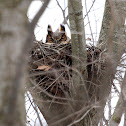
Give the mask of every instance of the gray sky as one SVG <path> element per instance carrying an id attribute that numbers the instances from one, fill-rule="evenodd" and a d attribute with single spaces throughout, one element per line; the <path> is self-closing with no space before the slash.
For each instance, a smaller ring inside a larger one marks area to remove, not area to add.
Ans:
<path id="1" fill-rule="evenodd" d="M 59 26 L 62 23 L 63 19 L 63 15 L 61 10 L 58 6 L 56 2 L 56 0 L 51 0 L 51 1 L 48 7 L 42 17 L 41 17 L 35 30 L 35 34 L 37 38 L 37 40 L 41 40 L 45 41 L 46 36 L 47 32 L 47 27 L 49 23 L 52 27 L 53 31 L 55 31 Z M 92 8 L 89 13 L 89 21 L 87 19 L 87 17 L 84 19 L 86 35 L 86 38 L 91 38 L 91 33 L 89 27 L 89 22 L 90 22 L 92 30 L 92 32 L 94 35 L 94 40 L 96 41 L 98 39 L 98 35 L 100 31 L 101 23 L 103 15 L 104 10 L 104 6 L 105 0 L 95 0 L 94 6 Z M 42 4 L 40 1 L 33 1 L 29 9 L 28 14 L 29 19 L 32 19 Z M 59 0 L 59 2 L 63 9 L 67 8 L 67 4 L 67 0 Z M 86 0 L 87 2 L 86 1 L 87 6 L 87 10 L 89 10 L 91 8 L 93 0 Z M 84 18 L 86 13 L 85 8 L 85 0 L 81 0 L 83 1 L 83 5 L 84 11 L 83 9 L 84 14 Z M 66 26 L 65 25 L 67 33 L 70 38 L 70 32 L 68 27 Z M 66 16 L 67 14 L 67 9 L 66 10 Z"/>

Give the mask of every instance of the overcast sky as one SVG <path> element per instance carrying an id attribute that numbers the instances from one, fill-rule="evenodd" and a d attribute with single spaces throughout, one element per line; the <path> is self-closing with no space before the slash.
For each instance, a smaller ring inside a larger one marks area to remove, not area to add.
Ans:
<path id="1" fill-rule="evenodd" d="M 51 0 L 51 1 L 45 12 L 42 17 L 41 17 L 35 30 L 35 34 L 37 38 L 37 40 L 41 40 L 45 41 L 46 36 L 47 32 L 47 27 L 49 23 L 52 27 L 53 31 L 57 30 L 59 27 L 59 26 L 63 21 L 63 15 L 61 10 L 57 4 L 56 0 Z M 89 14 L 89 18 L 91 25 L 92 32 L 94 35 L 94 40 L 96 41 L 98 39 L 98 35 L 100 31 L 101 23 L 103 15 L 104 10 L 104 6 L 105 0 L 95 0 L 94 5 L 90 11 Z M 41 7 L 42 3 L 43 2 L 38 1 L 34 1 L 29 8 L 28 15 L 29 19 L 31 20 L 39 9 Z M 86 38 L 91 38 L 91 33 L 89 27 L 89 22 L 86 17 L 84 20 L 86 34 Z M 64 9 L 67 8 L 67 4 L 67 0 L 59 0 L 59 2 L 62 8 Z M 93 1 L 94 0 L 86 0 L 87 8 L 88 11 L 91 8 Z M 83 7 L 84 17 L 85 17 L 86 12 L 85 5 L 85 0 L 81 0 L 83 1 Z M 70 33 L 69 28 L 65 25 L 68 36 L 70 37 Z M 67 16 L 68 12 L 67 9 L 65 10 Z"/>

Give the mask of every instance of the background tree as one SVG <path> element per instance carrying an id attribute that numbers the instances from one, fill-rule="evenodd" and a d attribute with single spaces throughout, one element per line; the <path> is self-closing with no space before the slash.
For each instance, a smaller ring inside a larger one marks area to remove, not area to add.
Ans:
<path id="1" fill-rule="evenodd" d="M 0 59 L 1 63 L 0 68 L 1 69 L 0 74 L 0 99 L 1 97 L 0 104 L 0 125 L 3 126 L 11 126 L 9 125 L 17 126 L 21 126 L 26 125 L 25 101 L 24 97 L 26 78 L 24 75 L 26 75 L 26 59 L 30 45 L 32 44 L 33 38 L 33 34 L 34 28 L 39 18 L 44 11 L 46 7 L 46 6 L 49 2 L 49 0 L 46 0 L 39 12 L 37 13 L 35 17 L 31 22 L 32 23 L 28 23 L 27 16 L 27 10 L 31 2 L 31 0 L 26 0 L 28 1 L 22 0 L 18 1 L 16 0 L 13 0 L 9 1 L 0 1 L 0 53 Z"/>
<path id="2" fill-rule="evenodd" d="M 24 58 L 25 60 L 24 53 L 26 52 L 24 46 L 27 39 L 28 33 L 28 29 L 26 28 L 27 24 L 27 19 L 26 15 L 28 7 L 30 3 L 30 1 L 21 0 L 19 1 L 12 0 L 10 1 L 0 1 L 0 52 L 0 65 L 0 94 L 0 125 L 3 126 L 7 126 L 11 125 L 16 126 L 18 125 L 21 126 L 25 125 L 25 108 L 24 91 L 24 87 L 25 79 L 24 74 L 25 70 L 24 68 L 25 64 L 23 64 Z"/>

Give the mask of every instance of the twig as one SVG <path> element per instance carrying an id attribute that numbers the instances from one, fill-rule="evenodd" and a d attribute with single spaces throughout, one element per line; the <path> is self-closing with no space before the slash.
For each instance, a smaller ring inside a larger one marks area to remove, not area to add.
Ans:
<path id="1" fill-rule="evenodd" d="M 35 16 L 31 23 L 30 24 L 31 29 L 34 30 L 35 26 L 37 23 L 39 19 L 44 12 L 47 6 L 51 0 L 44 0 L 44 3 L 38 12 Z"/>
<path id="2" fill-rule="evenodd" d="M 87 18 L 89 23 L 89 27 L 91 34 L 93 42 L 93 46 L 94 45 L 94 41 L 93 34 L 90 22 L 89 15 L 88 16 L 89 11 L 87 11 L 87 5 L 86 0 L 85 1 L 85 5 Z M 92 7 L 95 1 L 96 0 L 94 0 L 92 6 L 90 7 Z"/>
<path id="3" fill-rule="evenodd" d="M 36 105 L 33 105 L 33 103 L 30 98 L 28 93 L 27 92 L 27 96 L 30 102 L 36 113 L 40 124 L 40 126 L 43 126 L 40 116 L 38 112 L 37 107 Z"/>
<path id="4" fill-rule="evenodd" d="M 84 15 L 84 20 L 85 18 L 91 10 L 94 5 L 94 4 L 96 0 L 94 0 L 92 3 L 92 4 L 89 10 L 87 11 L 85 17 Z"/>

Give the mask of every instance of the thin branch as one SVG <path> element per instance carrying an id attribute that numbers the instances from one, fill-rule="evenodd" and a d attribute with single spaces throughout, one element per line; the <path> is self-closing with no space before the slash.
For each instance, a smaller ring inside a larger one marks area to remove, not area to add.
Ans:
<path id="1" fill-rule="evenodd" d="M 89 106 L 84 108 L 84 107 L 81 109 L 63 118 L 49 125 L 54 126 L 59 123 L 60 123 L 69 118 L 76 116 L 81 113 L 85 112 L 82 117 L 78 120 L 77 120 L 69 125 L 70 126 L 77 123 L 81 120 L 94 108 L 96 108 L 100 106 L 96 106 L 92 105 L 94 106 Z"/>
<path id="2" fill-rule="evenodd" d="M 39 19 L 44 12 L 47 6 L 51 0 L 44 0 L 44 2 L 37 14 L 36 14 L 34 18 L 30 24 L 31 29 L 34 30 L 35 27 Z"/>
<path id="3" fill-rule="evenodd" d="M 58 1 L 59 0 L 56 0 L 57 4 L 61 10 L 62 11 L 64 20 L 63 20 L 62 24 L 67 24 L 67 25 L 70 30 L 69 24 L 67 22 L 68 18 L 68 14 L 66 17 L 65 15 L 65 11 L 67 7 L 64 9 L 62 8 Z"/>
<path id="4" fill-rule="evenodd" d="M 82 117 L 70 124 L 67 126 L 73 126 L 73 125 L 78 123 L 79 122 L 84 119 L 84 117 L 94 108 L 92 107 L 90 108 L 86 111 Z"/>
<path id="5" fill-rule="evenodd" d="M 87 11 L 87 7 L 86 0 L 85 1 L 85 5 L 87 18 L 89 23 L 89 27 L 91 34 L 93 42 L 93 46 L 94 45 L 94 41 L 93 34 L 90 22 L 89 15 L 88 16 L 89 11 Z M 95 0 L 94 1 L 95 3 Z"/>
<path id="6" fill-rule="evenodd" d="M 36 113 L 40 124 L 40 126 L 43 126 L 40 116 L 38 112 L 37 106 L 35 105 L 33 105 L 33 103 L 30 98 L 29 94 L 27 92 L 27 96 L 30 102 Z"/>
<path id="7" fill-rule="evenodd" d="M 118 102 L 116 106 L 113 114 L 111 119 L 109 123 L 109 126 L 118 126 L 121 120 L 122 114 L 125 113 L 125 109 L 126 99 L 125 93 L 126 95 L 126 72 L 124 78 L 124 79 L 122 83 L 122 95 L 120 95 Z"/>
<path id="8" fill-rule="evenodd" d="M 92 4 L 89 10 L 87 11 L 85 17 L 84 15 L 84 20 L 85 18 L 89 13 L 94 5 L 94 4 L 96 0 L 94 0 L 92 3 Z"/>

